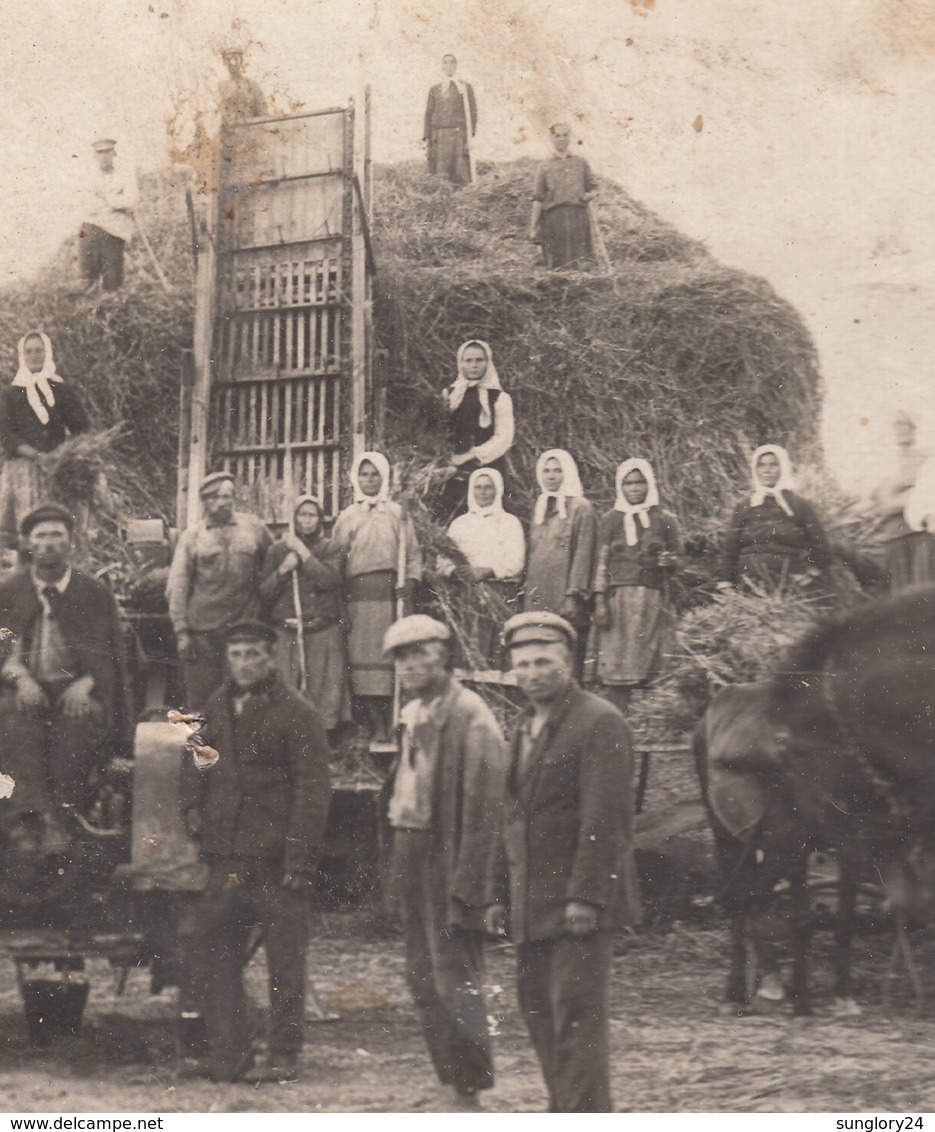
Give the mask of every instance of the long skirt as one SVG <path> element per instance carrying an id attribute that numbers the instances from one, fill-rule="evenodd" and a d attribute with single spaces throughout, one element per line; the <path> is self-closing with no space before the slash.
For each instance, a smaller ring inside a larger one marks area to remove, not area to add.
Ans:
<path id="1" fill-rule="evenodd" d="M 466 131 L 460 127 L 447 127 L 445 128 L 433 129 L 428 152 L 428 167 L 431 174 L 445 177 L 454 184 L 465 184 L 470 182 L 470 166 L 466 141 Z"/>
<path id="2" fill-rule="evenodd" d="M 347 642 L 351 676 L 351 691 L 353 695 L 389 697 L 393 694 L 393 661 L 384 658 L 382 648 L 384 635 L 394 620 L 394 573 L 388 570 L 353 576 L 348 579 L 347 600 L 347 612 L 350 624 Z"/>
<path id="3" fill-rule="evenodd" d="M 673 625 L 670 611 L 666 607 L 662 591 L 638 586 L 617 586 L 610 590 L 607 597 L 611 620 L 610 629 L 595 631 L 597 650 L 597 671 L 599 682 L 606 685 L 637 686 L 645 684 L 661 672 L 665 656 L 671 651 Z"/>
<path id="4" fill-rule="evenodd" d="M 588 208 L 578 205 L 557 205 L 541 214 L 540 224 L 545 265 L 552 269 L 572 265 L 579 260 L 593 258 Z"/>
<path id="5" fill-rule="evenodd" d="M 23 518 L 42 503 L 45 489 L 44 478 L 37 462 L 23 457 L 10 457 L 3 461 L 0 471 L 0 538 L 5 546 L 15 547 L 18 542 L 20 524 Z"/>
<path id="6" fill-rule="evenodd" d="M 332 730 L 340 723 L 351 719 L 349 690 L 350 678 L 347 651 L 341 627 L 336 624 L 316 630 L 306 629 L 303 635 L 305 659 L 305 694 L 316 710 L 326 730 Z M 280 666 L 284 680 L 289 687 L 300 690 L 302 679 L 296 631 L 288 626 L 277 630 Z"/>

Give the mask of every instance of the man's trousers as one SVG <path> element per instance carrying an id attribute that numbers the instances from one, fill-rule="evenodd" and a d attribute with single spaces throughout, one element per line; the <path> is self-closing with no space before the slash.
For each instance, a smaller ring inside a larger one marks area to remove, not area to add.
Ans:
<path id="1" fill-rule="evenodd" d="M 269 1016 L 268 1049 L 272 1061 L 279 1055 L 298 1055 L 303 1042 L 305 973 L 309 896 L 308 890 L 295 891 L 282 888 L 283 862 L 240 858 L 211 861 L 208 884 L 198 914 L 198 958 L 204 992 L 205 1017 L 211 1053 L 211 1071 L 216 1080 L 233 1080 L 242 1075 L 253 1063 L 251 1036 L 243 978 L 252 926 L 259 923 L 263 930 L 269 978 Z"/>
<path id="2" fill-rule="evenodd" d="M 486 1009 L 482 991 L 483 965 L 483 933 L 450 926 L 448 887 L 443 858 L 434 848 L 434 833 L 418 830 L 394 830 L 392 871 L 403 924 L 408 985 L 421 1022 L 424 1038 L 439 1081 L 466 1095 L 493 1086 L 493 1067 L 490 1053 Z"/>
<path id="3" fill-rule="evenodd" d="M 613 1111 L 610 1099 L 608 1001 L 613 952 L 613 933 L 602 931 L 578 938 L 568 936 L 522 944 L 517 947 L 519 1003 L 548 1087 L 550 1112 L 608 1113 Z"/>

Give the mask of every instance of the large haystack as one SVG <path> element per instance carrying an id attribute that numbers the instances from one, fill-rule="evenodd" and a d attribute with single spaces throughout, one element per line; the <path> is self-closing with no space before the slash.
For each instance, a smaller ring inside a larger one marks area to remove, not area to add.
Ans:
<path id="1" fill-rule="evenodd" d="M 436 394 L 453 376 L 455 348 L 474 335 L 491 342 L 502 380 L 516 400 L 518 435 L 514 463 L 521 511 L 531 502 L 535 456 L 546 447 L 566 447 L 577 457 L 587 494 L 603 506 L 611 502 L 613 468 L 632 454 L 650 458 L 658 472 L 666 504 L 678 513 L 687 532 L 697 538 L 715 530 L 746 479 L 746 457 L 751 446 L 769 441 L 791 445 L 797 456 L 815 455 L 820 383 L 814 349 L 800 317 L 765 281 L 722 267 L 696 242 L 686 239 L 610 182 L 602 181 L 597 210 L 614 273 L 549 273 L 538 265 L 540 251 L 526 240 L 534 162 L 481 167 L 477 185 L 457 190 L 412 164 L 377 171 L 374 228 L 378 270 L 378 343 L 388 350 L 388 428 L 390 445 L 401 459 L 444 451 Z"/>

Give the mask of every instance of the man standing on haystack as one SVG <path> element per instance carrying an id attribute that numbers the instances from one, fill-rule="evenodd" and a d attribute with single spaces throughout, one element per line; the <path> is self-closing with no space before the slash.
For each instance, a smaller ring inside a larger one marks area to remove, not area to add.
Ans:
<path id="1" fill-rule="evenodd" d="M 393 830 L 392 873 L 400 906 L 406 952 L 407 979 L 421 1022 L 425 1041 L 440 1082 L 451 1090 L 443 1105 L 452 1112 L 479 1109 L 478 1092 L 493 1086 L 493 1071 L 483 993 L 483 939 L 488 878 L 499 839 L 506 755 L 500 728 L 479 695 L 461 686 L 450 673 L 450 631 L 444 624 L 422 614 L 397 620 L 385 633 L 384 652 L 392 655 L 401 691 L 409 699 L 402 710 L 400 756 L 391 781 L 389 820 Z"/>
<path id="2" fill-rule="evenodd" d="M 563 122 L 554 124 L 549 130 L 554 152 L 552 157 L 540 164 L 535 179 L 530 226 L 530 241 L 541 243 L 545 266 L 551 269 L 570 267 L 579 268 L 595 257 L 591 227 L 590 201 L 595 197 L 598 187 L 588 164 L 580 155 L 569 152 L 571 137 L 570 125 Z"/>
<path id="3" fill-rule="evenodd" d="M 579 688 L 573 677 L 577 633 L 567 621 L 552 612 L 526 612 L 509 619 L 503 631 L 518 685 L 529 700 L 529 709 L 513 739 L 503 832 L 507 869 L 494 867 L 491 896 L 499 889 L 509 908 L 509 931 L 517 953 L 519 1001 L 549 1094 L 549 1112 L 612 1112 L 609 1079 L 609 1000 L 614 928 L 639 922 L 639 900 L 632 850 L 633 768 L 631 732 L 623 716 L 608 702 Z M 503 935 L 507 922 L 502 904 L 487 909 L 490 931 Z"/>
<path id="4" fill-rule="evenodd" d="M 454 77 L 458 62 L 453 54 L 446 54 L 442 59 L 443 81 L 430 89 L 426 108 L 423 138 L 427 147 L 428 167 L 431 174 L 445 177 L 455 185 L 470 183 L 475 180 L 474 165 L 471 151 L 477 124 L 477 109 L 475 96 L 472 85 Z"/>
<path id="5" fill-rule="evenodd" d="M 99 279 L 105 292 L 117 291 L 123 284 L 125 247 L 133 232 L 133 210 L 136 206 L 138 193 L 135 175 L 119 165 L 116 156 L 116 141 L 112 138 L 100 138 L 91 143 L 98 169 L 93 180 L 78 241 L 79 268 L 86 288 L 91 288 Z"/>
<path id="6" fill-rule="evenodd" d="M 199 491 L 205 517 L 182 533 L 172 560 L 166 587 L 170 618 L 176 635 L 179 659 L 185 664 L 187 707 L 201 713 L 208 698 L 224 682 L 226 670 L 225 630 L 236 621 L 256 616 L 259 609 L 259 578 L 264 557 L 273 540 L 266 525 L 255 515 L 235 510 L 235 491 L 233 478 L 229 472 L 214 472 L 205 477 Z"/>

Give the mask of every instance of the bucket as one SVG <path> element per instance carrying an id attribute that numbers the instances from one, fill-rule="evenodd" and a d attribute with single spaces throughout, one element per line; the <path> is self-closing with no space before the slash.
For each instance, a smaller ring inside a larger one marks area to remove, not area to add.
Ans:
<path id="1" fill-rule="evenodd" d="M 48 1045 L 55 1037 L 79 1036 L 82 1018 L 90 989 L 90 983 L 66 982 L 55 980 L 32 980 L 25 982 L 23 989 L 24 1008 L 29 1038 L 34 1045 Z"/>

